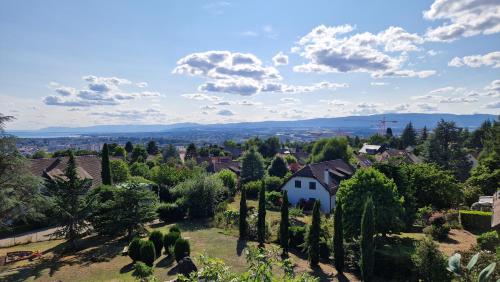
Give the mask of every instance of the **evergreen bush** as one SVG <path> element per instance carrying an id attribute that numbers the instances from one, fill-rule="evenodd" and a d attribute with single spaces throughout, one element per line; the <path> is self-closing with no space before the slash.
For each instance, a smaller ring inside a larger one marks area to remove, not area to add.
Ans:
<path id="1" fill-rule="evenodd" d="M 182 238 L 178 238 L 175 243 L 174 248 L 174 255 L 177 262 L 178 262 L 185 257 L 190 255 L 190 245 L 188 240 Z"/>

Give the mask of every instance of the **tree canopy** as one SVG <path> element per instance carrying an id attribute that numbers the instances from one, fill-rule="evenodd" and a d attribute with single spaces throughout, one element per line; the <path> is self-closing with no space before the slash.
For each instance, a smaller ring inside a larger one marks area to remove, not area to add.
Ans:
<path id="1" fill-rule="evenodd" d="M 310 161 L 313 163 L 337 159 L 341 159 L 348 162 L 351 154 L 348 144 L 347 138 L 343 137 L 337 137 L 333 138 L 326 138 L 320 139 L 314 143 L 310 157 Z"/>
<path id="2" fill-rule="evenodd" d="M 388 234 L 387 233 L 399 231 L 401 227 L 401 217 L 403 213 L 402 205 L 404 201 L 398 194 L 396 186 L 393 181 L 380 172 L 373 168 L 357 170 L 353 177 L 347 180 L 341 182 L 337 195 L 337 201 L 342 205 L 344 234 L 348 238 L 357 237 L 360 233 L 361 211 L 363 210 L 366 199 L 371 196 L 376 207 L 384 207 L 375 209 L 375 227 L 376 233 Z"/>
<path id="3" fill-rule="evenodd" d="M 242 158 L 242 163 L 241 178 L 244 183 L 252 181 L 259 180 L 264 176 L 264 161 L 262 155 L 256 151 L 255 147 L 251 147 L 248 151 L 246 151 Z"/>

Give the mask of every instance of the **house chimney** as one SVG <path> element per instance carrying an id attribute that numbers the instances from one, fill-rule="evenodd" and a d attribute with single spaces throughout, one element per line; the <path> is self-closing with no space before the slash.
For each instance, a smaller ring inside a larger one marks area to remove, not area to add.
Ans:
<path id="1" fill-rule="evenodd" d="M 327 167 L 324 171 L 324 182 L 328 185 L 330 185 L 330 177 L 329 172 Z"/>

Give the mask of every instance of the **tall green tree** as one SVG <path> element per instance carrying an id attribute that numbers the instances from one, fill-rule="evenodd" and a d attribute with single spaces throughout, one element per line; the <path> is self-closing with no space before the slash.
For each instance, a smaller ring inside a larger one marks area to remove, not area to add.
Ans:
<path id="1" fill-rule="evenodd" d="M 134 145 L 133 147 L 133 144 L 129 141 L 127 141 L 125 147 L 126 152 L 130 154 L 131 153 L 132 153 Z"/>
<path id="2" fill-rule="evenodd" d="M 312 149 L 310 157 L 310 161 L 313 163 L 337 159 L 341 159 L 348 162 L 351 154 L 348 144 L 347 138 L 343 137 L 335 137 L 333 138 L 326 138 L 320 139 L 314 143 Z"/>
<path id="3" fill-rule="evenodd" d="M 359 169 L 352 178 L 342 181 L 337 193 L 337 200 L 342 207 L 343 213 L 343 224 L 344 234 L 348 239 L 360 236 L 360 229 L 361 215 L 359 211 L 363 210 L 367 197 L 371 195 L 374 202 L 377 207 L 383 207 L 375 211 L 375 232 L 385 234 L 393 232 L 398 232 L 402 226 L 401 216 L 403 215 L 403 210 L 402 205 L 404 201 L 399 195 L 394 181 L 386 177 L 385 175 L 373 168 Z"/>
<path id="4" fill-rule="evenodd" d="M 72 248 L 76 247 L 76 240 L 81 236 L 82 232 L 87 229 L 88 225 L 86 221 L 90 211 L 91 199 L 87 201 L 86 196 L 92 184 L 91 179 L 79 179 L 77 172 L 77 168 L 75 158 L 72 151 L 69 151 L 69 155 L 64 177 L 60 177 L 49 183 L 47 187 L 52 197 L 55 210 L 54 215 L 61 227 L 56 233 L 65 237 Z"/>
<path id="5" fill-rule="evenodd" d="M 264 176 L 264 163 L 262 155 L 256 151 L 255 147 L 251 147 L 243 156 L 242 160 L 241 179 L 243 183 L 259 180 Z"/>
<path id="6" fill-rule="evenodd" d="M 131 163 L 136 162 L 146 162 L 146 160 L 148 156 L 148 154 L 146 150 L 143 145 L 135 145 L 133 149 L 131 155 Z"/>
<path id="7" fill-rule="evenodd" d="M 421 132 L 419 143 L 424 143 L 428 138 L 428 130 L 426 126 L 424 126 Z"/>
<path id="8" fill-rule="evenodd" d="M 275 156 L 277 157 L 274 157 L 268 170 L 268 174 L 271 176 L 274 176 L 282 178 L 287 174 L 288 170 L 287 164 L 283 158 L 279 156 Z"/>
<path id="9" fill-rule="evenodd" d="M 187 148 L 186 151 L 185 158 L 187 159 L 196 158 L 197 156 L 197 149 L 194 143 L 190 143 Z"/>
<path id="10" fill-rule="evenodd" d="M 258 213 L 257 232 L 258 241 L 260 246 L 263 246 L 265 242 L 266 226 L 266 205 L 265 192 L 265 188 L 262 184 L 259 191 Z"/>
<path id="11" fill-rule="evenodd" d="M 126 234 L 129 239 L 137 232 L 145 230 L 145 224 L 152 221 L 157 218 L 156 209 L 158 202 L 157 196 L 149 188 L 147 184 L 131 183 L 125 183 L 115 187 L 111 186 L 101 186 L 95 189 L 89 194 L 88 198 L 93 199 L 92 210 L 88 220 L 92 225 L 95 231 L 102 235 L 115 236 Z"/>
<path id="12" fill-rule="evenodd" d="M 180 160 L 180 157 L 178 152 L 176 148 L 171 143 L 164 148 L 162 153 L 163 159 L 164 162 L 168 162 L 169 160 L 173 160 L 176 162 Z"/>
<path id="13" fill-rule="evenodd" d="M 374 262 L 374 254 L 375 248 L 374 244 L 375 224 L 374 208 L 372 198 L 368 197 L 365 204 L 361 221 L 361 230 L 360 247 L 361 257 L 360 266 L 363 280 L 368 282 L 373 280 Z"/>
<path id="14" fill-rule="evenodd" d="M 117 159 L 118 160 L 113 160 L 109 162 L 110 165 L 110 169 L 113 183 L 121 183 L 126 181 L 129 179 L 130 175 L 128 164 L 124 161 Z"/>
<path id="15" fill-rule="evenodd" d="M 403 206 L 404 210 L 404 213 L 401 219 L 403 220 L 407 229 L 412 227 L 413 224 L 416 217 L 417 207 L 415 192 L 416 187 L 410 183 L 408 178 L 409 174 L 406 165 L 402 164 L 396 159 L 390 159 L 385 162 L 374 163 L 374 168 L 383 173 L 388 178 L 393 180 L 397 187 L 398 195 L 404 198 Z"/>
<path id="16" fill-rule="evenodd" d="M 260 144 L 258 148 L 259 152 L 265 157 L 267 158 L 271 158 L 275 156 L 279 151 L 280 147 L 280 142 L 278 137 L 270 137 Z"/>
<path id="17" fill-rule="evenodd" d="M 434 164 L 427 164 L 414 164 L 402 166 L 401 168 L 408 180 L 408 191 L 414 191 L 416 205 L 419 207 L 430 205 L 436 208 L 441 209 L 449 208 L 457 205 L 461 198 L 461 192 L 460 187 L 451 173 L 443 170 Z"/>
<path id="18" fill-rule="evenodd" d="M 111 185 L 112 183 L 111 169 L 110 165 L 109 154 L 108 144 L 104 143 L 101 154 L 101 172 L 102 184 L 107 185 Z"/>
<path id="19" fill-rule="evenodd" d="M 41 194 L 39 189 L 42 184 L 42 179 L 31 175 L 29 161 L 21 155 L 16 147 L 16 139 L 10 136 L 3 136 L 3 130 L 5 123 L 13 119 L 13 117 L 0 114 L 0 211 L 0 231 L 9 229 L 12 222 L 21 221 L 34 220 L 42 218 L 42 212 L 47 205 L 45 199 Z"/>
<path id="20" fill-rule="evenodd" d="M 318 266 L 319 260 L 319 248 L 321 228 L 320 205 L 320 201 L 316 200 L 313 207 L 312 216 L 312 220 L 307 237 L 308 255 L 308 260 L 311 267 L 315 267 Z"/>
<path id="21" fill-rule="evenodd" d="M 456 126 L 455 122 L 449 122 L 441 120 L 437 125 L 427 143 L 425 150 L 425 156 L 427 161 L 435 163 L 444 169 L 452 171 L 458 180 L 463 181 L 468 178 L 471 167 L 471 163 L 468 159 L 467 154 L 463 146 L 462 129 Z"/>
<path id="22" fill-rule="evenodd" d="M 401 137 L 402 144 L 403 148 L 405 148 L 409 146 L 413 146 L 416 145 L 417 141 L 417 134 L 415 129 L 413 126 L 412 122 L 409 122 L 405 127 L 403 130 Z"/>
<path id="23" fill-rule="evenodd" d="M 335 267 L 339 273 L 343 273 L 344 265 L 344 251 L 343 238 L 342 209 L 342 205 L 337 204 L 334 212 L 334 230 L 333 241 L 334 263 Z"/>
<path id="24" fill-rule="evenodd" d="M 241 189 L 240 207 L 239 212 L 239 238 L 242 239 L 246 239 L 247 235 L 248 226 L 247 219 L 247 212 L 248 212 L 246 200 L 246 190 L 244 186 L 242 186 Z"/>
<path id="25" fill-rule="evenodd" d="M 157 143 L 153 140 L 151 140 L 147 143 L 147 147 L 146 149 L 149 155 L 154 155 L 158 154 L 159 150 Z"/>
<path id="26" fill-rule="evenodd" d="M 280 232 L 279 235 L 280 244 L 283 250 L 283 255 L 287 255 L 288 253 L 289 241 L 289 229 L 290 225 L 289 220 L 289 204 L 288 199 L 287 192 L 285 189 L 283 192 L 283 197 L 280 211 L 281 217 L 281 219 L 279 229 Z"/>

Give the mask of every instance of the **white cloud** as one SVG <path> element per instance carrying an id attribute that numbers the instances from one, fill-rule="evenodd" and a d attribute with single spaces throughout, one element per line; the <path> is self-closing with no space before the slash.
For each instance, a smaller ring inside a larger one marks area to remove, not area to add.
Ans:
<path id="1" fill-rule="evenodd" d="M 50 95 L 43 98 L 42 100 L 46 105 L 57 106 L 85 107 L 105 105 L 118 105 L 127 100 L 131 100 L 139 98 L 144 98 L 159 97 L 160 93 L 155 91 L 131 92 L 126 92 L 119 88 L 121 85 L 132 84 L 129 80 L 123 78 L 111 77 L 100 77 L 92 75 L 83 76 L 82 79 L 86 84 L 86 88 L 79 90 L 73 87 L 62 86 L 58 83 L 50 82 L 49 87 L 53 88 L 57 95 Z"/>
<path id="2" fill-rule="evenodd" d="M 500 51 L 495 51 L 497 52 L 492 52 L 487 54 L 481 55 L 477 55 L 467 56 L 460 58 L 455 56 L 448 64 L 448 66 L 456 67 L 469 66 L 467 67 L 477 68 L 483 66 L 490 66 L 494 68 L 500 68 Z"/>
<path id="3" fill-rule="evenodd" d="M 217 108 L 217 107 L 209 105 L 204 105 L 206 106 L 199 107 L 203 110 L 210 111 L 218 109 Z"/>
<path id="4" fill-rule="evenodd" d="M 151 108 L 144 110 L 117 110 L 110 112 L 95 112 L 89 113 L 89 115 L 96 116 L 104 117 L 119 120 L 124 120 L 122 119 L 137 121 L 142 121 L 152 117 L 156 118 L 160 117 L 164 118 L 166 116 L 160 112 L 158 109 Z"/>
<path id="5" fill-rule="evenodd" d="M 290 97 L 284 97 L 286 98 L 281 98 L 280 101 L 284 103 L 292 104 L 296 104 L 301 102 L 301 100 L 296 98 Z"/>
<path id="6" fill-rule="evenodd" d="M 441 20 L 445 21 L 442 25 L 434 28 L 429 28 L 426 33 L 426 39 L 430 41 L 452 41 L 462 37 L 468 37 L 480 34 L 494 34 L 500 32 L 500 2 L 497 0 L 481 0 L 477 1 L 471 0 L 455 0 L 451 1 L 443 0 L 435 0 L 429 9 L 423 13 L 424 18 L 428 20 Z"/>
<path id="7" fill-rule="evenodd" d="M 500 109 L 500 101 L 496 101 L 489 103 L 485 105 L 484 104 L 484 108 L 489 109 Z"/>
<path id="8" fill-rule="evenodd" d="M 351 102 L 341 100 L 337 100 L 336 99 L 332 100 L 320 100 L 321 103 L 325 103 L 330 106 L 339 107 L 343 107 L 347 106 L 351 104 Z"/>
<path id="9" fill-rule="evenodd" d="M 416 105 L 418 106 L 418 108 L 423 111 L 427 111 L 431 112 L 433 111 L 437 111 L 438 109 L 437 105 L 428 103 L 420 103 Z"/>
<path id="10" fill-rule="evenodd" d="M 386 82 L 371 82 L 370 85 L 373 86 L 384 86 L 389 84 Z"/>
<path id="11" fill-rule="evenodd" d="M 232 111 L 228 109 L 222 109 L 216 113 L 218 114 L 216 115 L 225 116 L 233 116 L 235 113 Z"/>
<path id="12" fill-rule="evenodd" d="M 181 96 L 188 99 L 201 100 L 213 101 L 217 101 L 221 100 L 221 98 L 217 96 L 209 95 L 202 93 L 194 93 L 190 94 L 182 94 Z"/>
<path id="13" fill-rule="evenodd" d="M 495 97 L 500 97 L 500 80 L 494 80 L 488 85 L 484 87 L 484 91 L 485 89 L 487 91 L 486 95 L 488 96 Z"/>
<path id="14" fill-rule="evenodd" d="M 172 72 L 178 74 L 185 74 L 203 77 L 209 79 L 198 87 L 199 92 L 212 92 L 236 94 L 247 96 L 263 92 L 271 92 L 292 93 L 309 92 L 321 89 L 334 89 L 348 87 L 346 83 L 340 83 L 322 82 L 307 86 L 300 86 L 288 85 L 281 82 L 281 76 L 276 68 L 263 66 L 261 61 L 254 54 L 234 53 L 226 51 L 210 51 L 201 53 L 193 53 L 181 59 L 177 62 L 177 66 Z"/>
<path id="15" fill-rule="evenodd" d="M 377 34 L 367 32 L 344 36 L 344 35 L 353 31 L 354 27 L 348 25 L 328 27 L 321 24 L 299 40 L 292 50 L 310 61 L 305 64 L 296 66 L 292 69 L 297 72 L 366 72 L 375 77 L 391 76 L 404 77 L 427 77 L 436 73 L 430 70 L 421 71 L 402 70 L 401 66 L 407 59 L 406 52 L 421 50 L 418 46 L 425 41 L 419 35 L 409 33 L 400 27 L 392 26 Z"/>
<path id="16" fill-rule="evenodd" d="M 247 106 L 253 106 L 262 105 L 262 103 L 258 102 L 251 101 L 247 100 L 241 100 L 243 101 L 238 101 L 237 103 L 238 105 Z"/>
<path id="17" fill-rule="evenodd" d="M 364 102 L 356 105 L 356 106 L 351 112 L 352 114 L 361 115 L 368 115 L 380 113 L 379 107 L 383 106 L 379 103 L 370 103 Z"/>
<path id="18" fill-rule="evenodd" d="M 287 65 L 289 61 L 288 56 L 282 52 L 278 52 L 272 59 L 274 64 L 274 66 Z"/>
<path id="19" fill-rule="evenodd" d="M 259 36 L 259 33 L 254 31 L 248 30 L 250 31 L 245 31 L 241 33 L 242 36 L 255 37 Z"/>
<path id="20" fill-rule="evenodd" d="M 439 88 L 429 91 L 429 94 L 434 94 L 448 92 L 454 91 L 456 88 L 454 87 L 449 86 L 445 87 Z"/>
<path id="21" fill-rule="evenodd" d="M 136 86 L 140 88 L 144 88 L 148 87 L 148 83 L 146 82 L 140 82 L 136 83 Z"/>

